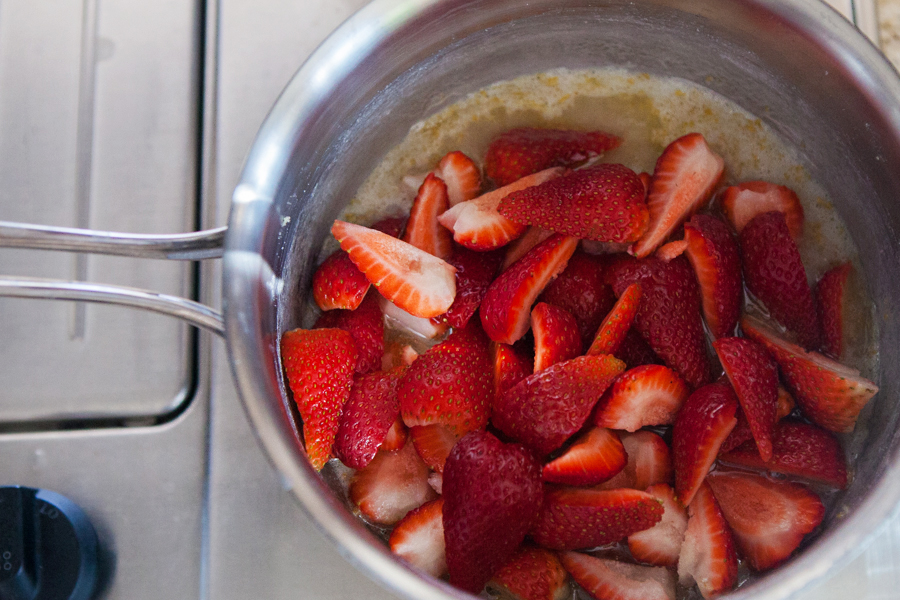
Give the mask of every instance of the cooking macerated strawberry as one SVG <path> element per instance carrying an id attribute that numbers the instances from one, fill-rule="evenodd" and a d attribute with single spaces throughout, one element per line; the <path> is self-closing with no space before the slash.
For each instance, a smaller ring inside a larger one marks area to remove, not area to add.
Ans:
<path id="1" fill-rule="evenodd" d="M 600 325 L 615 303 L 616 298 L 610 285 L 605 282 L 605 271 L 607 260 L 603 257 L 588 254 L 579 249 L 570 258 L 564 270 L 552 281 L 547 285 L 538 300 L 567 310 L 577 320 L 583 348 L 589 347 Z"/>
<path id="2" fill-rule="evenodd" d="M 389 541 L 391 551 L 411 564 L 435 577 L 441 577 L 447 570 L 442 513 L 444 499 L 437 498 L 409 512 L 392 530 Z"/>
<path id="3" fill-rule="evenodd" d="M 619 376 L 598 403 L 594 413 L 593 421 L 596 426 L 633 432 L 646 426 L 667 425 L 674 422 L 676 414 L 690 393 L 690 389 L 682 378 L 674 371 L 664 366 L 656 365 L 644 365 L 626 371 Z"/>
<path id="4" fill-rule="evenodd" d="M 470 200 L 478 196 L 482 186 L 480 170 L 471 158 L 459 151 L 453 151 L 444 156 L 435 169 L 435 174 L 446 183 L 450 206 L 453 206 L 461 202 Z"/>
<path id="5" fill-rule="evenodd" d="M 841 444 L 833 434 L 814 425 L 792 420 L 785 420 L 776 424 L 772 437 L 773 455 L 769 461 L 764 461 L 753 443 L 748 441 L 729 452 L 720 455 L 719 460 L 726 463 L 796 476 L 842 489 L 847 486 L 847 466 Z"/>
<path id="6" fill-rule="evenodd" d="M 529 534 L 539 545 L 556 550 L 570 550 L 591 548 L 619 541 L 636 532 L 650 528 L 661 520 L 663 512 L 662 504 L 649 493 L 631 489 L 603 490 L 545 485 L 543 502 L 538 521 Z"/>
<path id="7" fill-rule="evenodd" d="M 719 200 L 723 212 L 738 233 L 757 215 L 772 211 L 778 211 L 785 214 L 787 225 L 791 235 L 795 241 L 799 241 L 802 236 L 804 223 L 804 211 L 797 195 L 794 191 L 787 187 L 763 181 L 750 181 L 726 188 L 720 193 Z"/>
<path id="8" fill-rule="evenodd" d="M 403 422 L 398 410 L 397 416 L 387 433 L 379 449 L 387 451 L 392 451 L 401 449 L 406 443 L 408 438 L 408 430 Z"/>
<path id="9" fill-rule="evenodd" d="M 667 262 L 679 256 L 684 253 L 688 246 L 688 242 L 683 239 L 666 243 L 659 247 L 655 254 L 656 257 L 663 261 Z"/>
<path id="10" fill-rule="evenodd" d="M 701 292 L 703 315 L 707 325 L 715 338 L 733 335 L 741 312 L 743 296 L 743 284 L 741 274 L 740 252 L 736 240 L 725 223 L 709 215 L 695 215 L 684 225 L 687 256 L 694 270 Z"/>
<path id="11" fill-rule="evenodd" d="M 370 225 L 370 228 L 386 234 L 392 237 L 399 238 L 403 232 L 408 221 L 408 217 L 387 217 Z"/>
<path id="12" fill-rule="evenodd" d="M 433 424 L 441 424 L 449 428 L 453 434 L 460 436 L 472 430 L 484 428 L 489 418 L 493 396 L 493 373 L 486 339 L 476 323 L 453 333 L 444 341 L 432 347 L 411 364 L 399 383 L 398 394 L 404 424 L 410 427 Z"/>
<path id="13" fill-rule="evenodd" d="M 439 424 L 423 425 L 409 428 L 409 435 L 419 455 L 427 465 L 438 473 L 442 473 L 446 459 L 453 447 L 460 437 L 451 432 L 446 426 Z"/>
<path id="14" fill-rule="evenodd" d="M 531 226 L 522 235 L 508 244 L 505 248 L 505 253 L 503 261 L 500 268 L 500 272 L 504 271 L 535 246 L 549 237 L 554 233 L 551 231 Z"/>
<path id="15" fill-rule="evenodd" d="M 573 552 L 561 552 L 559 556 L 560 561 L 575 581 L 597 600 L 604 600 L 612 598 L 619 600 L 676 600 L 676 583 L 672 572 L 666 568 L 635 565 L 614 560 L 599 558 L 585 554 Z"/>
<path id="16" fill-rule="evenodd" d="M 649 364 L 663 364 L 663 361 L 655 353 L 643 337 L 633 325 L 627 332 L 617 351 L 613 354 L 618 358 L 624 361 L 629 368 Z"/>
<path id="17" fill-rule="evenodd" d="M 610 354 L 616 354 L 626 337 L 634 321 L 642 294 L 640 284 L 634 283 L 626 288 L 602 322 L 597 330 L 592 343 L 586 353 L 587 355 Z"/>
<path id="18" fill-rule="evenodd" d="M 674 491 L 668 484 L 661 483 L 649 487 L 646 491 L 662 503 L 664 511 L 661 521 L 652 527 L 643 531 L 632 534 L 628 538 L 628 546 L 633 557 L 638 561 L 658 566 L 675 567 L 678 563 L 679 556 L 688 524 L 687 510 L 676 500 Z"/>
<path id="19" fill-rule="evenodd" d="M 773 211 L 756 216 L 745 226 L 740 235 L 743 270 L 747 289 L 764 304 L 774 319 L 797 334 L 800 344 L 807 348 L 817 348 L 822 340 L 821 329 L 815 304 L 798 249 L 788 230 L 783 213 Z"/>
<path id="20" fill-rule="evenodd" d="M 698 133 L 690 133 L 675 140 L 669 144 L 657 161 L 647 196 L 647 204 L 649 212 L 649 225 L 642 237 L 634 244 L 631 252 L 640 259 L 656 250 L 680 225 L 705 204 L 710 197 L 724 170 L 724 160 L 712 152 L 703 136 Z"/>
<path id="21" fill-rule="evenodd" d="M 642 184 L 636 174 L 625 166 L 617 164 L 600 164 L 568 173 L 563 176 L 530 188 L 509 194 L 502 199 L 498 207 L 499 214 L 515 222 L 539 227 L 570 236 L 597 241 L 622 243 L 636 241 L 647 227 L 648 215 Z"/>
<path id="22" fill-rule="evenodd" d="M 514 346 L 493 342 L 491 342 L 491 354 L 494 366 L 494 394 L 496 398 L 528 376 L 533 373 L 533 362 L 516 350 Z"/>
<path id="23" fill-rule="evenodd" d="M 627 463 L 624 469 L 611 479 L 599 485 L 597 489 L 611 490 L 625 488 L 644 490 L 653 485 L 660 483 L 671 484 L 674 480 L 670 448 L 658 434 L 646 430 L 642 430 L 634 433 L 619 432 L 618 435 L 624 446 L 627 456 Z"/>
<path id="24" fill-rule="evenodd" d="M 506 195 L 548 181 L 561 175 L 566 171 L 562 168 L 553 168 L 529 175 L 498 189 L 486 193 L 476 198 L 457 204 L 438 217 L 440 224 L 453 232 L 453 237 L 456 242 L 470 249 L 480 251 L 492 250 L 503 246 L 522 235 L 526 231 L 526 226 L 509 220 L 497 211 L 497 207 Z"/>
<path id="25" fill-rule="evenodd" d="M 302 420 L 306 451 L 313 468 L 320 470 L 330 458 L 342 406 L 349 397 L 356 363 L 356 350 L 351 334 L 339 329 L 324 329 L 308 330 L 296 329 L 284 333 L 281 339 L 281 355 L 286 377 Z"/>
<path id="26" fill-rule="evenodd" d="M 552 167 L 562 166 L 566 167 L 575 165 L 619 146 L 621 138 L 599 131 L 589 132 L 562 130 L 526 128 L 518 128 L 503 133 L 491 143 L 485 157 L 485 174 L 501 186 L 508 184 L 530 174 Z"/>
<path id="27" fill-rule="evenodd" d="M 354 263 L 376 287 L 383 296 L 404 310 L 418 317 L 428 318 L 442 314 L 451 306 L 455 296 L 455 283 L 454 268 L 444 261 L 391 236 L 372 229 L 336 220 L 331 231 Z"/>
<path id="28" fill-rule="evenodd" d="M 532 546 L 523 546 L 516 554 L 500 567 L 486 587 L 489 592 L 494 591 L 498 596 L 520 600 L 562 600 L 571 595 L 571 590 L 567 583 L 567 574 L 555 554 L 548 550 Z"/>
<path id="29" fill-rule="evenodd" d="M 624 363 L 608 355 L 588 357 L 580 357 L 553 365 L 526 378 L 508 390 L 495 400 L 492 423 L 502 432 L 540 454 L 545 455 L 560 447 L 573 434 L 583 426 L 596 402 L 617 375 L 624 370 Z"/>
<path id="30" fill-rule="evenodd" d="M 353 310 L 359 306 L 370 287 L 370 283 L 365 276 L 353 263 L 347 253 L 342 250 L 338 250 L 330 255 L 319 267 L 313 276 L 312 286 L 313 296 L 316 303 L 324 312 L 335 309 L 344 309 Z"/>
<path id="31" fill-rule="evenodd" d="M 741 321 L 741 326 L 746 336 L 762 344 L 777 362 L 786 385 L 807 417 L 818 425 L 835 432 L 849 432 L 853 430 L 857 417 L 870 398 L 878 392 L 878 385 L 860 376 L 858 370 L 847 367 L 816 352 L 809 352 L 781 338 L 761 321 L 746 315 Z"/>
<path id="32" fill-rule="evenodd" d="M 378 301 L 378 294 L 372 293 L 367 296 L 356 310 L 351 311 L 341 309 L 325 312 L 317 319 L 314 328 L 336 328 L 346 331 L 351 335 L 356 348 L 356 362 L 355 369 L 358 374 L 365 374 L 380 369 L 384 348 L 384 327 L 383 316 Z"/>
<path id="33" fill-rule="evenodd" d="M 575 486 L 589 486 L 601 483 L 613 477 L 625 467 L 627 458 L 624 446 L 616 434 L 607 429 L 594 427 L 585 432 L 561 455 L 543 466 L 542 476 L 544 481 Z"/>
<path id="34" fill-rule="evenodd" d="M 805 536 L 816 528 L 824 518 L 824 506 L 817 495 L 802 485 L 785 481 L 775 481 L 760 475 L 743 472 L 717 472 L 711 474 L 707 479 L 725 518 L 733 533 L 739 553 L 749 564 L 751 568 L 758 571 L 774 568 L 786 560 L 802 541 Z"/>
<path id="35" fill-rule="evenodd" d="M 379 451 L 371 462 L 352 476 L 349 487 L 349 498 L 370 521 L 382 525 L 392 525 L 398 522 L 410 511 L 436 498 L 436 494 L 428 482 L 429 469 L 419 456 L 410 441 L 402 449 L 395 451 Z"/>
<path id="36" fill-rule="evenodd" d="M 734 539 L 727 523 L 709 485 L 705 481 L 699 488 L 688 508 L 689 517 L 678 561 L 678 572 L 680 583 L 686 587 L 695 582 L 704 598 L 711 598 L 732 589 L 737 582 L 738 566 Z"/>
<path id="37" fill-rule="evenodd" d="M 404 241 L 432 255 L 444 260 L 448 259 L 453 252 L 452 237 L 447 229 L 438 223 L 437 217 L 445 212 L 450 206 L 448 196 L 447 187 L 444 182 L 433 174 L 429 174 L 420 187 L 413 203 L 403 237 Z"/>
<path id="38" fill-rule="evenodd" d="M 749 423 L 739 407 L 737 414 L 737 423 L 731 433 L 720 448 L 720 455 L 730 451 L 744 443 L 754 439 Z M 778 389 L 778 395 L 776 401 L 776 422 L 789 415 L 797 407 L 790 393 L 783 386 L 779 384 Z M 752 445 L 755 447 L 755 440 Z"/>
<path id="39" fill-rule="evenodd" d="M 829 270 L 822 276 L 817 285 L 815 294 L 818 314 L 823 332 L 823 340 L 822 351 L 827 354 L 839 360 L 843 352 L 843 318 L 846 280 L 852 271 L 852 263 L 846 262 Z"/>
<path id="40" fill-rule="evenodd" d="M 653 257 L 639 260 L 621 260 L 610 266 L 610 275 L 615 293 L 620 296 L 630 284 L 639 283 L 643 292 L 635 319 L 635 326 L 653 350 L 668 366 L 676 371 L 693 387 L 698 387 L 708 382 L 710 377 L 710 366 L 706 348 L 706 341 L 700 314 L 700 293 L 693 271 L 686 258 L 679 257 L 667 263 Z"/>
<path id="41" fill-rule="evenodd" d="M 534 372 L 538 372 L 556 363 L 571 359 L 581 355 L 582 345 L 580 336 L 575 318 L 566 310 L 553 305 L 542 302 L 538 302 L 531 311 L 531 328 L 534 336 L 535 350 Z"/>
<path id="42" fill-rule="evenodd" d="M 448 325 L 440 320 L 440 317 L 426 318 L 415 316 L 397 306 L 376 292 L 369 294 L 377 297 L 379 306 L 383 314 L 385 323 L 394 329 L 413 334 L 418 337 L 428 340 L 436 340 L 441 338 L 447 333 Z"/>
<path id="43" fill-rule="evenodd" d="M 450 584 L 466 591 L 478 593 L 492 576 L 515 552 L 537 519 L 542 499 L 542 485 L 540 479 L 540 465 L 529 451 L 520 445 L 503 443 L 487 431 L 476 431 L 466 435 L 454 446 L 445 464 L 442 487 L 444 500 L 443 519 Z"/>
<path id="44" fill-rule="evenodd" d="M 646 172 L 642 172 L 637 175 L 641 181 L 641 182 L 645 189 L 645 194 L 649 192 L 652 176 Z"/>
<path id="45" fill-rule="evenodd" d="M 737 396 L 744 416 L 747 420 L 759 451 L 764 460 L 768 461 L 772 455 L 771 433 L 776 421 L 778 386 L 778 373 L 776 364 L 762 345 L 748 338 L 728 337 L 716 340 L 713 345 L 728 378 Z"/>
<path id="46" fill-rule="evenodd" d="M 676 490 L 678 498 L 684 505 L 689 505 L 716 458 L 720 447 L 737 422 L 735 415 L 738 408 L 738 401 L 731 386 L 726 383 L 713 383 L 702 387 L 691 394 L 679 412 L 674 425 L 672 439 L 672 450 L 675 473 Z"/>
<path id="47" fill-rule="evenodd" d="M 346 465 L 354 469 L 360 469 L 366 466 L 373 458 L 399 415 L 399 402 L 397 398 L 397 384 L 405 368 L 399 367 L 388 372 L 375 372 L 358 378 L 354 381 L 349 398 L 344 404 L 339 420 L 339 425 L 333 447 L 334 455 Z"/>
<path id="48" fill-rule="evenodd" d="M 456 269 L 456 297 L 449 310 L 444 314 L 432 319 L 458 329 L 464 327 L 478 308 L 489 286 L 494 279 L 503 256 L 502 251 L 476 252 L 456 245 L 452 256 L 447 262 Z"/>
<path id="49" fill-rule="evenodd" d="M 500 274 L 491 284 L 481 303 L 480 312 L 481 323 L 490 339 L 497 342 L 512 344 L 522 337 L 529 329 L 531 306 L 550 281 L 565 268 L 567 262 L 574 252 L 578 243 L 577 239 L 556 234 L 534 248 L 507 270 Z"/>

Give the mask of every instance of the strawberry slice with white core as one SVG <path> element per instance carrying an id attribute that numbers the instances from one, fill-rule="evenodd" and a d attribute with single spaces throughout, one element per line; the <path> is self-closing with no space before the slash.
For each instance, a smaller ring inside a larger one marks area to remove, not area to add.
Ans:
<path id="1" fill-rule="evenodd" d="M 453 447 L 460 437 L 451 432 L 449 428 L 439 424 L 417 426 L 409 428 L 409 434 L 416 449 L 420 456 L 427 465 L 438 473 L 443 472 L 445 462 Z"/>
<path id="2" fill-rule="evenodd" d="M 482 185 L 480 170 L 471 158 L 459 151 L 453 151 L 444 156 L 439 163 L 434 172 L 446 185 L 450 206 L 454 206 L 462 202 L 476 198 L 480 193 Z"/>
<path id="3" fill-rule="evenodd" d="M 504 271 L 522 257 L 536 245 L 550 237 L 554 232 L 536 227 L 532 226 L 527 229 L 523 235 L 511 242 L 506 246 L 504 259 L 499 270 Z"/>
<path id="4" fill-rule="evenodd" d="M 640 284 L 634 283 L 627 287 L 611 310 L 604 319 L 597 331 L 591 346 L 586 353 L 587 355 L 610 354 L 615 355 L 625 338 L 634 321 L 642 294 Z"/>
<path id="5" fill-rule="evenodd" d="M 640 562 L 651 564 L 656 566 L 675 567 L 678 563 L 681 547 L 688 524 L 688 517 L 685 508 L 676 500 L 674 491 L 668 484 L 660 483 L 649 487 L 646 491 L 662 502 L 664 512 L 661 521 L 652 527 L 643 531 L 635 533 L 628 537 L 628 546 L 633 557 Z"/>
<path id="6" fill-rule="evenodd" d="M 645 233 L 633 246 L 632 253 L 639 258 L 647 256 L 663 243 L 679 226 L 708 201 L 724 170 L 724 159 L 712 152 L 703 136 L 698 133 L 690 133 L 670 143 L 658 160 L 651 180 L 647 201 L 650 217 L 649 225 Z"/>
<path id="7" fill-rule="evenodd" d="M 559 554 L 560 561 L 576 582 L 597 600 L 676 600 L 676 584 L 673 574 L 666 568 L 635 565 L 574 552 L 564 552 Z"/>
<path id="8" fill-rule="evenodd" d="M 336 220 L 331 231 L 351 259 L 383 296 L 413 316 L 428 318 L 442 314 L 450 308 L 455 297 L 455 269 L 444 261 L 391 236 L 372 229 Z"/>
<path id="9" fill-rule="evenodd" d="M 513 346 L 491 342 L 491 355 L 494 366 L 494 390 L 496 398 L 528 376 L 533 373 L 532 361 L 518 352 Z"/>
<path id="10" fill-rule="evenodd" d="M 546 549 L 525 545 L 496 572 L 487 586 L 488 593 L 494 592 L 498 597 L 520 600 L 561 600 L 571 596 L 571 590 L 567 583 L 567 573 L 554 553 Z"/>
<path id="11" fill-rule="evenodd" d="M 404 241 L 428 253 L 446 261 L 451 255 L 453 250 L 451 234 L 437 222 L 437 217 L 449 208 L 449 202 L 447 188 L 444 182 L 433 174 L 428 174 L 418 191 L 413 203 L 403 237 Z"/>
<path id="12" fill-rule="evenodd" d="M 673 468 L 670 449 L 664 440 L 657 434 L 647 430 L 643 430 L 633 433 L 618 432 L 627 456 L 627 463 L 624 469 L 611 479 L 601 484 L 598 488 L 609 490 L 624 488 L 643 490 L 660 483 L 671 484 L 673 480 Z"/>
<path id="13" fill-rule="evenodd" d="M 391 551 L 415 567 L 435 577 L 441 577 L 447 570 L 442 516 L 443 498 L 438 498 L 410 511 L 394 528 L 388 541 Z"/>
<path id="14" fill-rule="evenodd" d="M 392 451 L 401 449 L 406 444 L 408 437 L 408 431 L 399 414 L 396 419 L 389 429 L 379 449 L 387 451 Z"/>
<path id="15" fill-rule="evenodd" d="M 581 355 L 581 349 L 582 345 L 577 323 L 574 317 L 566 310 L 550 304 L 539 302 L 535 306 L 531 313 L 531 326 L 534 337 L 535 351 L 534 372 L 537 372 L 556 363 L 571 359 Z"/>
<path id="16" fill-rule="evenodd" d="M 385 298 L 379 294 L 378 297 L 379 305 L 384 316 L 385 323 L 391 328 L 405 332 L 426 340 L 435 340 L 440 338 L 448 332 L 448 324 L 432 319 L 418 317 L 411 314 Z"/>
<path id="17" fill-rule="evenodd" d="M 791 237 L 798 242 L 803 235 L 804 217 L 804 212 L 797 194 L 790 188 L 764 181 L 748 181 L 735 186 L 731 186 L 722 191 L 719 202 L 725 215 L 738 233 L 757 215 L 772 211 L 784 212 Z"/>
<path id="18" fill-rule="evenodd" d="M 678 562 L 678 572 L 680 583 L 686 587 L 695 582 L 704 598 L 711 598 L 731 589 L 736 585 L 738 566 L 734 540 L 728 525 L 708 484 L 704 482 L 699 488 L 688 509 L 689 518 Z"/>
<path id="19" fill-rule="evenodd" d="M 623 444 L 615 433 L 603 428 L 592 428 L 583 434 L 560 456 L 544 466 L 542 474 L 543 481 L 576 486 L 589 486 L 598 484 L 611 478 L 625 467 L 627 458 Z"/>
<path id="20" fill-rule="evenodd" d="M 627 371 L 619 376 L 597 405 L 594 415 L 594 425 L 632 432 L 647 426 L 672 424 L 678 411 L 690 394 L 690 389 L 684 380 L 673 370 L 661 365 L 643 365 Z"/>
<path id="21" fill-rule="evenodd" d="M 656 256 L 661 260 L 667 262 L 683 254 L 687 248 L 688 244 L 687 240 L 677 240 L 661 245 L 656 252 Z"/>

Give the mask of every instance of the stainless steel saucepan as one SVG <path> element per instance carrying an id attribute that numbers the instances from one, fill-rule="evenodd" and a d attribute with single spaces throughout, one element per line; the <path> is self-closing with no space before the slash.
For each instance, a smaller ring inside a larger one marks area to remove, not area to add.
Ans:
<path id="1" fill-rule="evenodd" d="M 127 291 L 114 296 L 106 287 L 72 283 L 67 290 L 49 282 L 0 280 L 0 294 L 127 303 L 174 314 L 226 337 L 235 381 L 263 446 L 307 512 L 350 561 L 386 587 L 407 598 L 464 598 L 468 595 L 421 574 L 393 558 L 386 546 L 354 517 L 304 458 L 280 369 L 277 342 L 282 332 L 300 324 L 316 256 L 332 221 L 387 150 L 402 139 L 412 124 L 487 84 L 549 69 L 613 66 L 690 80 L 718 92 L 762 119 L 789 144 L 799 149 L 811 176 L 827 189 L 856 243 L 876 310 L 881 356 L 876 381 L 881 388 L 850 442 L 854 481 L 828 516 L 822 534 L 793 561 L 727 596 L 734 599 L 774 600 L 792 597 L 852 558 L 900 502 L 900 433 L 897 429 L 900 367 L 900 79 L 884 57 L 847 22 L 823 3 L 797 0 L 376 0 L 338 28 L 296 73 L 259 132 L 234 195 L 228 229 L 175 237 L 158 244 L 144 239 L 110 240 L 98 247 L 84 232 L 35 231 L 4 223 L 0 229 L 0 245 L 95 251 L 194 259 L 224 251 L 223 318 L 207 308 L 143 292 Z"/>

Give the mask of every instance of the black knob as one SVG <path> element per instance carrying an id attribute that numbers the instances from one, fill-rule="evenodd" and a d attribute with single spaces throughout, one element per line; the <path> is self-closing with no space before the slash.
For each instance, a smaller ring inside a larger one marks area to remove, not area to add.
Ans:
<path id="1" fill-rule="evenodd" d="M 82 509 L 66 498 L 52 491 L 14 486 L 0 488 L 0 600 L 89 600 L 96 589 L 97 577 L 97 535 Z"/>

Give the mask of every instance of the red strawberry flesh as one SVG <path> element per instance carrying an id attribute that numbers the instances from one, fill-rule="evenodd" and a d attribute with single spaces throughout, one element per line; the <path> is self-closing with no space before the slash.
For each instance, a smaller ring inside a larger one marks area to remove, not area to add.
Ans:
<path id="1" fill-rule="evenodd" d="M 799 199 L 794 191 L 787 187 L 763 181 L 750 181 L 724 189 L 720 196 L 720 203 L 723 211 L 738 233 L 756 216 L 765 212 L 776 211 L 784 213 L 789 231 L 794 240 L 799 241 L 802 236 L 804 223 L 804 212 Z"/>
<path id="2" fill-rule="evenodd" d="M 447 571 L 442 515 L 443 499 L 439 498 L 424 504 L 408 513 L 392 530 L 389 540 L 391 551 L 411 564 L 435 577 L 441 577 Z"/>
<path id="3" fill-rule="evenodd" d="M 534 336 L 535 350 L 534 372 L 538 372 L 556 363 L 571 359 L 581 355 L 582 344 L 575 318 L 566 310 L 550 304 L 539 302 L 534 307 L 531 314 L 531 328 Z"/>
<path id="4" fill-rule="evenodd" d="M 738 562 L 733 536 L 713 493 L 708 484 L 704 482 L 699 488 L 688 509 L 689 517 L 687 527 L 678 562 L 678 572 L 681 585 L 689 585 L 695 581 L 704 598 L 712 598 L 733 588 L 737 582 L 738 572 Z"/>
<path id="5" fill-rule="evenodd" d="M 335 456 L 348 467 L 358 469 L 365 467 L 373 458 L 399 416 L 399 402 L 397 398 L 397 387 L 403 368 L 401 367 L 388 372 L 376 372 L 358 378 L 354 381 L 349 398 L 343 405 L 333 449 Z"/>
<path id="6" fill-rule="evenodd" d="M 448 231 L 438 223 L 437 217 L 449 208 L 447 188 L 444 182 L 433 174 L 428 174 L 418 191 L 413 203 L 403 237 L 404 241 L 440 259 L 447 260 L 453 252 L 452 237 Z"/>
<path id="7" fill-rule="evenodd" d="M 701 292 L 703 315 L 708 327 L 715 338 L 725 337 L 733 334 L 741 313 L 743 296 L 743 283 L 741 273 L 740 252 L 735 238 L 723 222 L 711 216 L 699 214 L 694 216 L 684 227 L 687 246 L 686 253 L 696 275 Z"/>
<path id="8" fill-rule="evenodd" d="M 591 344 L 586 355 L 609 354 L 615 355 L 624 341 L 632 325 L 637 312 L 642 294 L 640 284 L 636 283 L 630 285 L 622 292 L 621 296 L 601 323 Z"/>
<path id="9" fill-rule="evenodd" d="M 488 585 L 488 590 L 505 591 L 507 596 L 521 600 L 561 600 L 571 594 L 567 581 L 567 574 L 555 554 L 548 550 L 532 546 L 523 546 L 516 554 L 500 567 Z"/>
<path id="10" fill-rule="evenodd" d="M 478 167 L 473 160 L 460 151 L 453 151 L 444 156 L 439 163 L 435 170 L 435 174 L 446 184 L 450 207 L 478 196 L 481 189 L 481 175 Z"/>
<path id="11" fill-rule="evenodd" d="M 543 481 L 575 486 L 589 486 L 598 484 L 611 478 L 625 467 L 627 458 L 624 446 L 615 433 L 603 428 L 591 428 L 583 434 L 560 456 L 545 465 L 542 472 Z"/>
<path id="12" fill-rule="evenodd" d="M 668 484 L 660 483 L 649 487 L 646 491 L 662 503 L 664 511 L 661 521 L 649 529 L 632 534 L 628 538 L 628 546 L 633 557 L 640 562 L 652 564 L 658 566 L 673 567 L 677 565 L 682 544 L 688 524 L 688 518 L 685 508 L 676 500 L 674 491 Z"/>
<path id="13" fill-rule="evenodd" d="M 671 369 L 658 365 L 645 365 L 628 370 L 619 376 L 597 405 L 593 421 L 597 426 L 632 432 L 647 426 L 672 424 L 678 411 L 690 393 L 690 389 L 681 377 Z"/>
<path id="14" fill-rule="evenodd" d="M 561 563 L 574 579 L 589 595 L 597 600 L 675 600 L 676 596 L 675 580 L 671 572 L 665 568 L 635 565 L 574 552 L 563 552 L 559 554 Z"/>
<path id="15" fill-rule="evenodd" d="M 822 276 L 816 287 L 816 293 L 817 309 L 823 332 L 823 340 L 822 351 L 840 361 L 843 352 L 844 308 L 847 280 L 852 271 L 852 264 L 847 262 L 831 269 Z"/>
<path id="16" fill-rule="evenodd" d="M 456 295 L 453 303 L 446 313 L 433 319 L 455 328 L 464 328 L 478 308 L 489 286 L 494 279 L 503 256 L 500 251 L 476 252 L 457 245 L 448 263 L 456 269 Z"/>
<path id="17" fill-rule="evenodd" d="M 330 255 L 315 272 L 312 283 L 313 296 L 316 303 L 324 312 L 335 309 L 344 309 L 353 310 L 361 303 L 371 285 L 364 275 L 353 263 L 347 253 L 342 250 L 338 250 Z"/>
<path id="18" fill-rule="evenodd" d="M 323 313 L 315 323 L 315 329 L 326 328 L 336 328 L 346 331 L 352 336 L 357 352 L 357 360 L 355 369 L 358 374 L 365 374 L 378 370 L 381 365 L 384 348 L 384 321 L 382 312 L 379 306 L 379 295 L 373 292 L 366 297 L 356 310 L 347 310 L 339 309 Z"/>

